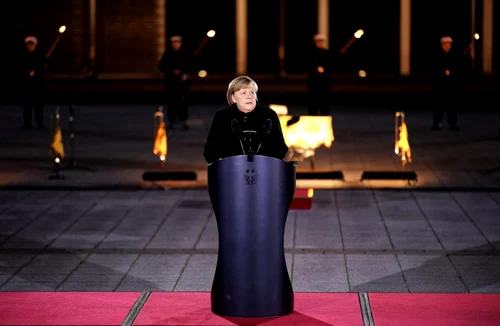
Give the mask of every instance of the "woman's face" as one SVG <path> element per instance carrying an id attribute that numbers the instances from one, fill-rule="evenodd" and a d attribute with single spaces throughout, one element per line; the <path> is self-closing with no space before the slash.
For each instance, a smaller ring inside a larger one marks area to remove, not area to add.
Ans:
<path id="1" fill-rule="evenodd" d="M 255 90 L 251 87 L 246 87 L 248 88 L 243 88 L 236 92 L 231 96 L 234 98 L 232 98 L 235 103 L 240 111 L 247 113 L 252 111 L 256 106 L 256 94 Z"/>

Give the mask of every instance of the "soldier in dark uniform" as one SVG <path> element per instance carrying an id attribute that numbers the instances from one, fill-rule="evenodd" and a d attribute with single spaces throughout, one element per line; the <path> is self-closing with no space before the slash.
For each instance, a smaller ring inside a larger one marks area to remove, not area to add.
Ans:
<path id="1" fill-rule="evenodd" d="M 213 120 L 205 146 L 203 154 L 206 160 L 210 164 L 226 157 L 249 154 L 251 151 L 255 154 L 273 157 L 282 160 L 288 152 L 288 148 L 285 142 L 278 116 L 274 110 L 257 104 L 257 94 L 258 86 L 252 79 L 246 76 L 241 76 L 234 79 L 229 85 L 226 96 L 230 107 L 217 112 Z"/>
<path id="2" fill-rule="evenodd" d="M 188 116 L 188 102 L 189 88 L 188 65 L 191 55 L 185 51 L 182 45 L 182 36 L 174 36 L 170 38 L 171 44 L 171 48 L 165 52 L 159 63 L 159 69 L 164 74 L 165 92 L 167 103 L 167 115 L 169 122 L 169 128 L 172 128 L 177 118 L 183 123 L 183 127 L 185 130 L 189 129 L 187 122 Z"/>
<path id="3" fill-rule="evenodd" d="M 457 89 L 458 83 L 456 78 L 461 69 L 460 59 L 456 53 L 452 49 L 452 37 L 446 36 L 441 38 L 441 49 L 435 63 L 433 87 L 433 122 L 431 130 L 440 130 L 442 127 L 442 121 L 444 113 L 446 111 L 449 128 L 454 131 L 459 131 L 457 112 L 457 106 L 455 100 L 457 96 Z"/>
<path id="4" fill-rule="evenodd" d="M 326 39 L 324 35 L 318 34 L 313 37 L 315 46 L 312 51 L 309 63 L 308 72 L 308 94 L 309 98 L 308 111 L 308 115 L 329 115 L 328 108 L 328 97 L 331 79 L 331 64 L 329 52 L 325 45 Z"/>
<path id="5" fill-rule="evenodd" d="M 45 128 L 43 121 L 43 99 L 44 85 L 43 80 L 44 76 L 45 60 L 44 54 L 40 52 L 37 47 L 38 39 L 32 35 L 25 38 L 25 43 L 26 47 L 20 59 L 20 65 L 21 84 L 23 107 L 23 129 L 28 130 L 32 129 L 32 112 L 35 111 L 35 123 L 40 130 Z"/>

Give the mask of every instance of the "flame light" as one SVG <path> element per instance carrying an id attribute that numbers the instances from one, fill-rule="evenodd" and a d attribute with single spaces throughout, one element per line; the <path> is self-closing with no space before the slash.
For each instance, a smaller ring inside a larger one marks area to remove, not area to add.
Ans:
<path id="1" fill-rule="evenodd" d="M 358 39 L 364 34 L 364 31 L 361 29 L 360 29 L 354 33 L 354 37 Z"/>
<path id="2" fill-rule="evenodd" d="M 334 135 L 332 125 L 332 116 L 301 116 L 297 123 L 287 126 L 288 121 L 292 119 L 292 116 L 279 116 L 280 121 L 285 141 L 288 147 L 295 152 L 300 154 L 301 158 L 306 158 L 314 155 L 316 149 L 323 145 L 328 148 L 330 148 L 334 139 Z"/>

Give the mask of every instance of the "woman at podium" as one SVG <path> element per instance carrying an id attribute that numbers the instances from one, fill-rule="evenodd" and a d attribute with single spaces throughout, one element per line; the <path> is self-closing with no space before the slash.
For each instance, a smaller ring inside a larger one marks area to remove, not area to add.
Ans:
<path id="1" fill-rule="evenodd" d="M 217 112 L 213 119 L 204 149 L 204 156 L 208 164 L 227 157 L 250 154 L 269 156 L 279 159 L 284 159 L 289 147 L 285 143 L 278 116 L 274 110 L 257 104 L 257 96 L 258 86 L 254 80 L 247 76 L 239 76 L 229 83 L 226 98 L 230 107 Z"/>

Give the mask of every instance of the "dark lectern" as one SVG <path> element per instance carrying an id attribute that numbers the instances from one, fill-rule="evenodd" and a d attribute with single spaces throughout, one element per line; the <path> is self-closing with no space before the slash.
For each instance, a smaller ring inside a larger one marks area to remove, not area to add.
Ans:
<path id="1" fill-rule="evenodd" d="M 211 294 L 211 305 L 213 313 L 220 316 L 237 317 L 261 317 L 282 316 L 292 313 L 294 309 L 293 291 L 286 266 L 284 251 L 284 235 L 286 219 L 295 189 L 295 166 L 293 162 L 288 162 L 265 156 L 255 155 L 251 160 L 245 154 L 220 160 L 208 166 L 208 183 L 209 193 L 217 221 L 219 241 L 218 258 Z"/>

